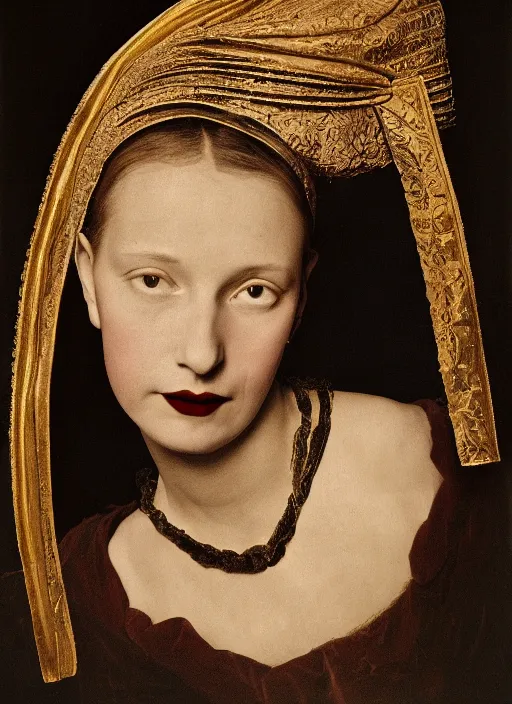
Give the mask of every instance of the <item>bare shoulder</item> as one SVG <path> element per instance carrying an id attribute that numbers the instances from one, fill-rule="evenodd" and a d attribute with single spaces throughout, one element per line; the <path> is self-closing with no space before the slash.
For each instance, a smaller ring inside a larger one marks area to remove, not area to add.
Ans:
<path id="1" fill-rule="evenodd" d="M 429 455 L 432 443 L 430 423 L 424 410 L 418 405 L 397 402 L 391 399 L 373 395 L 335 391 L 334 396 L 332 416 L 332 425 L 335 433 L 341 432 L 345 429 L 357 440 L 363 440 L 366 446 L 376 443 L 382 448 L 383 440 L 388 449 L 398 448 L 406 444 L 412 450 L 415 445 L 419 451 L 427 451 Z"/>
<path id="2" fill-rule="evenodd" d="M 132 565 L 134 555 L 140 553 L 144 554 L 147 550 L 148 541 L 151 537 L 147 524 L 148 522 L 140 510 L 136 510 L 125 518 L 118 526 L 111 538 L 108 545 L 108 552 L 112 563 L 118 572 L 122 569 L 126 569 Z"/>
<path id="3" fill-rule="evenodd" d="M 409 486 L 417 488 L 424 482 L 426 487 L 438 488 L 442 478 L 431 459 L 432 439 L 430 422 L 424 410 L 418 405 L 398 402 L 387 398 L 371 395 L 336 391 L 334 395 L 332 416 L 331 447 L 336 454 L 371 470 L 377 480 L 385 480 L 387 484 L 391 481 L 396 488 L 405 489 Z"/>

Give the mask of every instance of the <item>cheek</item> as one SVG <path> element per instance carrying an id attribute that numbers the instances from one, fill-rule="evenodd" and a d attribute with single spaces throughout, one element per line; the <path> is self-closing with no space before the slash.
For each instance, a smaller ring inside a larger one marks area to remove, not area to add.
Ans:
<path id="1" fill-rule="evenodd" d="M 273 380 L 282 356 L 293 324 L 295 309 L 295 305 L 290 305 L 276 316 L 268 317 L 264 314 L 256 316 L 249 322 L 239 325 L 234 325 L 232 330 L 226 335 L 226 339 L 230 341 L 227 351 L 227 359 L 230 360 L 233 372 L 244 376 L 247 382 L 269 387 Z"/>
<path id="2" fill-rule="evenodd" d="M 148 373 L 154 361 L 155 347 L 151 337 L 140 323 L 136 321 L 111 299 L 109 306 L 100 310 L 103 347 L 106 371 L 113 390 L 117 398 L 125 406 L 137 396 L 137 391 L 147 380 Z"/>

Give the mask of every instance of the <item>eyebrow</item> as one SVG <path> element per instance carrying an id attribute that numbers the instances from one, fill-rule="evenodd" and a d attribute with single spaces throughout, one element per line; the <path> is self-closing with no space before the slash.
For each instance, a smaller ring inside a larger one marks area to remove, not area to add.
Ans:
<path id="1" fill-rule="evenodd" d="M 119 252 L 119 256 L 123 258 L 138 259 L 145 258 L 164 263 L 179 264 L 179 260 L 166 253 L 158 252 L 146 251 L 142 250 L 140 251 L 123 251 Z"/>
<path id="2" fill-rule="evenodd" d="M 291 272 L 287 267 L 273 264 L 271 263 L 265 263 L 261 264 L 252 265 L 247 267 L 242 267 L 235 272 L 233 276 L 237 278 L 239 277 L 246 276 L 255 275 L 261 271 L 268 271 L 288 274 Z"/>
<path id="3" fill-rule="evenodd" d="M 244 276 L 256 275 L 262 271 L 268 271 L 287 274 L 290 274 L 290 270 L 285 266 L 278 265 L 271 263 L 262 263 L 260 264 L 254 264 L 246 267 L 242 267 L 234 272 L 230 280 L 238 279 Z M 178 264 L 182 264 L 179 260 L 172 256 L 166 253 L 140 250 L 142 251 L 138 251 L 120 252 L 119 255 L 124 258 L 145 258 L 165 263 Z"/>

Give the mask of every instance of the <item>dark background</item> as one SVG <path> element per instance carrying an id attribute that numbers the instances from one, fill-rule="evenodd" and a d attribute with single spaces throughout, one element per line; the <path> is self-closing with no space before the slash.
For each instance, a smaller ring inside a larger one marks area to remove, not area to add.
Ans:
<path id="1" fill-rule="evenodd" d="M 377 172 L 345 181 L 319 183 L 319 235 L 320 263 L 311 280 L 308 312 L 283 362 L 287 371 L 332 379 L 336 388 L 379 394 L 406 401 L 443 394 L 424 286 L 400 180 L 393 165 Z M 8 2 L 0 12 L 1 182 L 0 204 L 1 262 L 1 326 L 5 338 L 1 348 L 0 379 L 2 460 L 0 466 L 0 572 L 18 567 L 7 447 L 11 354 L 19 284 L 25 253 L 52 158 L 75 107 L 102 64 L 137 31 L 171 4 L 168 0 L 137 3 L 95 1 L 85 2 Z M 472 474 L 493 472 L 501 478 L 504 493 L 511 459 L 511 311 L 512 307 L 511 106 L 509 72 L 512 65 L 512 3 L 498 0 L 446 0 L 449 54 L 458 116 L 457 126 L 441 134 L 445 152 L 461 208 L 475 281 L 503 460 L 501 466 L 462 470 Z M 56 520 L 59 537 L 70 527 L 108 503 L 122 503 L 134 496 L 134 473 L 148 458 L 135 427 L 117 406 L 105 379 L 99 333 L 89 325 L 74 270 L 71 266 L 61 309 L 52 390 L 52 461 Z"/>

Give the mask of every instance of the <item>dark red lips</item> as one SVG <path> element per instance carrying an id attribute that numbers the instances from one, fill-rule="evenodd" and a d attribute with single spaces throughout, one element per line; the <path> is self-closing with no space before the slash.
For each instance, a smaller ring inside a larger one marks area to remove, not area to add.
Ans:
<path id="1" fill-rule="evenodd" d="M 223 404 L 230 399 L 229 398 L 206 392 L 197 395 L 188 390 L 183 390 L 163 395 L 169 404 L 177 411 L 182 414 L 191 416 L 202 417 L 209 415 L 219 408 Z"/>

